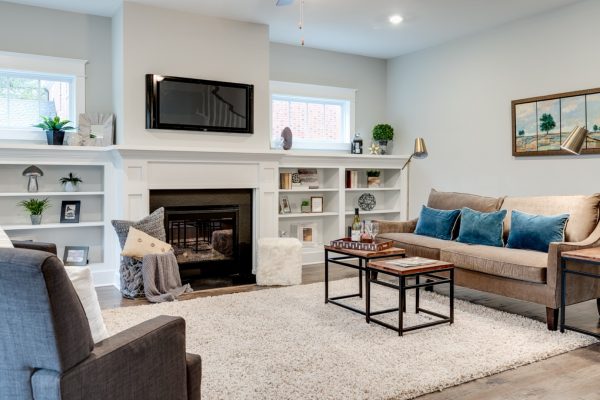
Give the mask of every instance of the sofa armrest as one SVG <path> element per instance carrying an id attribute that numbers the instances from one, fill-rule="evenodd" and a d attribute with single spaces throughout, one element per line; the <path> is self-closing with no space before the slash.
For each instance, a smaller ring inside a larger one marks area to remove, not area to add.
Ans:
<path id="1" fill-rule="evenodd" d="M 201 357 L 197 355 L 188 353 L 186 356 L 187 378 L 187 390 L 188 400 L 201 400 Z"/>
<path id="2" fill-rule="evenodd" d="M 24 249 L 43 251 L 57 255 L 57 248 L 55 244 L 51 243 L 38 242 L 30 241 L 13 241 L 12 243 L 15 248 Z"/>
<path id="3" fill-rule="evenodd" d="M 388 233 L 414 233 L 418 219 L 414 219 L 407 221 L 391 221 L 379 220 L 373 221 L 379 223 L 379 234 Z"/>
<path id="4" fill-rule="evenodd" d="M 561 258 L 561 254 L 566 251 L 577 250 L 600 246 L 600 223 L 587 239 L 579 242 L 555 242 L 550 244 L 548 255 L 547 284 L 555 297 L 555 303 L 560 305 L 560 286 L 561 278 L 560 274 Z M 585 282 L 580 279 L 570 279 L 568 291 L 574 294 L 574 297 L 570 299 L 569 304 L 600 297 L 600 292 L 597 290 L 592 293 L 587 293 L 576 290 L 579 288 L 570 288 L 578 282 Z M 584 264 L 579 265 L 585 268 Z M 581 292 L 578 296 L 576 292 Z"/>
<path id="5" fill-rule="evenodd" d="M 179 317 L 159 316 L 106 339 L 96 345 L 89 357 L 84 361 L 63 374 L 60 386 L 63 400 L 78 399 L 97 400 L 110 398 L 112 400 L 141 399 L 187 399 L 187 392 L 185 338 L 185 320 Z"/>

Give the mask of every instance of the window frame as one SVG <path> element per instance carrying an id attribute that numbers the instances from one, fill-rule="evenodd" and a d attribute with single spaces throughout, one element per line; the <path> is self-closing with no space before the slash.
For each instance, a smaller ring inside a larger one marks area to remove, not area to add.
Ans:
<path id="1" fill-rule="evenodd" d="M 46 78 L 55 78 L 58 80 L 71 80 L 70 95 L 73 96 L 70 106 L 74 125 L 76 124 L 78 115 L 85 112 L 85 67 L 88 61 L 84 60 L 58 57 L 0 51 L 0 71 L 9 73 L 24 74 L 30 74 L 31 78 L 35 79 Z M 0 127 L 0 141 L 24 141 L 26 142 L 41 141 L 45 142 L 46 140 L 43 132 L 37 128 L 4 128 Z"/>
<path id="2" fill-rule="evenodd" d="M 345 130 L 344 135 L 343 142 L 339 142 L 331 143 L 298 139 L 293 139 L 293 149 L 310 150 L 349 151 L 355 128 L 355 107 L 356 89 L 290 82 L 276 81 L 270 81 L 269 112 L 269 141 L 272 149 L 278 149 L 278 140 L 272 137 L 273 121 L 273 113 L 272 106 L 274 98 L 278 98 L 288 100 L 295 99 L 324 104 L 328 102 L 332 104 L 346 103 L 342 117 L 342 124 Z"/>

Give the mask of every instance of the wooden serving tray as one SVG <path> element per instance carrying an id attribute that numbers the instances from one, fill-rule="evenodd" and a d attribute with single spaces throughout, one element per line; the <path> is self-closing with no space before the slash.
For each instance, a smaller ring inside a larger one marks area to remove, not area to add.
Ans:
<path id="1" fill-rule="evenodd" d="M 340 239 L 334 240 L 330 243 L 332 247 L 343 249 L 346 249 L 376 252 L 385 250 L 391 248 L 393 244 L 392 240 L 375 243 L 365 243 L 353 241 L 349 238 L 342 238 Z"/>

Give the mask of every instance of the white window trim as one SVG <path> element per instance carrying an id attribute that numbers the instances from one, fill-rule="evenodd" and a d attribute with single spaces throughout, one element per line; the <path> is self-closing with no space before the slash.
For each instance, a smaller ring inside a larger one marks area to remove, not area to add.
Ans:
<path id="1" fill-rule="evenodd" d="M 74 77 L 74 83 L 75 87 L 74 94 L 74 119 L 80 114 L 85 112 L 85 67 L 88 61 L 84 60 L 49 56 L 0 51 L 0 70 L 12 72 L 37 74 L 49 76 L 66 77 Z M 30 130 L 14 129 L 8 130 L 6 129 L 0 130 L 0 140 L 7 140 L 28 141 L 39 140 L 43 135 L 38 129 L 33 128 Z"/>
<path id="2" fill-rule="evenodd" d="M 344 143 L 328 143 L 304 141 L 293 141 L 293 149 L 332 150 L 348 151 L 355 129 L 355 107 L 356 89 L 290 82 L 276 81 L 270 81 L 269 112 L 269 135 L 271 144 L 271 148 L 277 148 L 277 143 L 271 138 L 272 130 L 272 112 L 271 108 L 273 95 L 290 96 L 325 99 L 340 100 L 349 102 L 349 110 L 348 133 Z"/>

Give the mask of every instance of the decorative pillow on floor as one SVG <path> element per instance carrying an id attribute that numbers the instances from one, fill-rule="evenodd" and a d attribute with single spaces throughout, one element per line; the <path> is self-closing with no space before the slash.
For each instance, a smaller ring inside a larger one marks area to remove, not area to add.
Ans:
<path id="1" fill-rule="evenodd" d="M 553 216 L 535 215 L 513 210 L 511 214 L 511 227 L 508 240 L 507 247 L 512 248 L 534 250 L 547 253 L 551 242 L 564 242 L 566 225 L 569 218 L 569 214 L 562 214 Z"/>
<path id="2" fill-rule="evenodd" d="M 14 248 L 12 242 L 3 229 L 0 226 L 0 248 Z"/>
<path id="3" fill-rule="evenodd" d="M 459 210 L 441 210 L 423 206 L 415 230 L 415 234 L 447 240 L 452 240 L 452 234 L 461 211 Z"/>
<path id="4" fill-rule="evenodd" d="M 89 323 L 94 343 L 97 343 L 109 337 L 107 330 L 104 323 L 96 292 L 94 288 L 93 280 L 90 268 L 86 267 L 77 267 L 65 266 L 65 269 L 72 283 L 84 309 L 87 318 Z"/>
<path id="5" fill-rule="evenodd" d="M 508 211 L 504 210 L 488 213 L 479 212 L 465 207 L 461 213 L 461 220 L 459 234 L 457 241 L 462 243 L 484 245 L 499 247 L 504 247 L 503 234 L 503 221 Z"/>
<path id="6" fill-rule="evenodd" d="M 170 244 L 155 238 L 133 227 L 130 227 L 126 242 L 121 255 L 140 259 L 149 254 L 161 254 L 170 252 L 172 248 Z"/>

